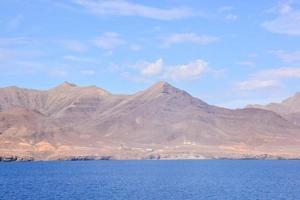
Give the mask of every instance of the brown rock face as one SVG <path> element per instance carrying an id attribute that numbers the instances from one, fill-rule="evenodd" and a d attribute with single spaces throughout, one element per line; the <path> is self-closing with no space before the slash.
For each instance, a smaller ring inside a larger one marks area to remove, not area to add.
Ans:
<path id="1" fill-rule="evenodd" d="M 280 103 L 273 103 L 263 106 L 265 105 L 251 105 L 248 107 L 258 108 L 266 110 L 269 110 L 277 113 L 284 117 L 284 118 L 297 125 L 300 125 L 300 93 L 298 93 L 291 97 L 285 100 Z"/>
<path id="2" fill-rule="evenodd" d="M 299 120 L 297 113 L 300 113 L 300 99 L 288 100 L 283 107 L 284 112 L 255 108 L 233 110 L 212 106 L 165 82 L 160 82 L 145 90 L 132 95 L 114 95 L 96 86 L 82 87 L 66 82 L 61 85 L 52 89 L 42 91 L 10 87 L 0 89 L 0 157 L 13 156 L 47 160 L 51 159 L 94 158 L 130 159 L 153 158 L 169 159 L 198 158 L 274 158 L 278 157 L 291 158 L 300 157 L 300 127 L 295 121 Z M 292 109 L 287 109 L 285 105 L 293 105 Z M 299 112 L 286 112 L 292 110 Z"/>

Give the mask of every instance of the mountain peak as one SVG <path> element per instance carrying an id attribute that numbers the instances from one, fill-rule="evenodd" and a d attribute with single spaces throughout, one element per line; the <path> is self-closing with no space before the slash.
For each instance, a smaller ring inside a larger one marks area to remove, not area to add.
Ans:
<path id="1" fill-rule="evenodd" d="M 181 91 L 170 84 L 164 81 L 159 81 L 149 88 L 149 90 L 154 91 L 156 91 L 166 93 L 179 91 Z"/>
<path id="2" fill-rule="evenodd" d="M 68 89 L 77 87 L 77 85 L 66 81 L 64 82 L 53 89 Z"/>
<path id="3" fill-rule="evenodd" d="M 167 86 L 171 86 L 172 87 L 168 82 L 164 81 L 160 81 L 156 83 L 155 82 L 154 87 L 155 85 L 160 87 Z"/>
<path id="4" fill-rule="evenodd" d="M 297 93 L 293 95 L 293 96 L 288 98 L 281 103 L 287 103 L 295 101 L 299 101 L 300 97 L 300 92 L 297 92 Z"/>
<path id="5" fill-rule="evenodd" d="M 283 101 L 279 104 L 281 107 L 285 107 L 285 111 L 289 113 L 300 112 L 300 94 L 299 92 L 297 93 L 293 96 Z"/>
<path id="6" fill-rule="evenodd" d="M 253 107 L 268 110 L 270 110 L 277 113 L 285 115 L 289 114 L 294 113 L 300 112 L 300 94 L 299 92 L 294 95 L 284 100 L 279 103 L 272 103 L 265 105 L 251 105 L 247 107 Z"/>
<path id="7" fill-rule="evenodd" d="M 189 95 L 188 93 L 183 90 L 181 90 L 175 87 L 168 83 L 163 81 L 159 81 L 147 89 L 138 93 L 140 95 L 152 97 L 154 97 L 158 95 L 185 95 L 183 96 Z"/>
<path id="8" fill-rule="evenodd" d="M 77 87 L 77 85 L 66 81 L 65 81 L 58 87 Z"/>

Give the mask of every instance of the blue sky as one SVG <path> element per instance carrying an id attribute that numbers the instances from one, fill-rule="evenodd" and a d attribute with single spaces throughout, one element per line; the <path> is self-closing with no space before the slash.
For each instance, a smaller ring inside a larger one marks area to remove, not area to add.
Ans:
<path id="1" fill-rule="evenodd" d="M 161 80 L 168 82 L 211 104 L 235 108 L 242 107 L 248 104 L 279 101 L 300 91 L 300 0 L 285 1 L 257 0 L 247 2 L 238 0 L 214 0 L 210 1 L 188 0 L 184 1 L 174 0 L 149 1 L 123 0 L 1 0 L 0 5 L 0 87 L 13 85 L 41 89 L 47 89 L 66 81 L 82 85 L 96 85 L 115 93 L 133 93 L 144 89 Z"/>

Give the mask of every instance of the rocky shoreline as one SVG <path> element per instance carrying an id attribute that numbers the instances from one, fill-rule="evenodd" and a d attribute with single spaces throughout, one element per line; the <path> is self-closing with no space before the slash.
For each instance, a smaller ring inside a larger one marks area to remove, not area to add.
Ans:
<path id="1" fill-rule="evenodd" d="M 113 160 L 113 157 L 111 156 L 73 156 L 69 157 L 65 157 L 57 159 L 57 160 L 66 161 L 84 161 L 99 160 Z"/>
<path id="2" fill-rule="evenodd" d="M 29 162 L 34 161 L 34 158 L 32 157 L 27 157 L 11 156 L 0 156 L 0 162 Z"/>
<path id="3" fill-rule="evenodd" d="M 86 161 L 107 160 L 105 161 L 112 160 L 300 160 L 300 157 L 286 157 L 276 156 L 265 154 L 261 154 L 263 155 L 245 155 L 236 157 L 236 156 L 231 157 L 229 156 L 224 157 L 224 156 L 217 157 L 211 156 L 213 157 L 195 157 L 189 156 L 187 157 L 173 156 L 149 155 L 143 157 L 131 158 L 117 158 L 113 156 L 96 156 L 92 155 L 84 156 L 73 156 L 61 157 L 54 159 L 36 159 L 33 157 L 28 156 L 24 157 L 16 156 L 0 156 L 0 162 L 22 162 L 43 161 Z"/>

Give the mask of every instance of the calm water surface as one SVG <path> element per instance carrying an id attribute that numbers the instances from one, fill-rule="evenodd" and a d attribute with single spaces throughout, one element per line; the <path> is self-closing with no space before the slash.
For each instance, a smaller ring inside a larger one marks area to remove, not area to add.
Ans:
<path id="1" fill-rule="evenodd" d="M 293 200 L 300 199 L 300 161 L 266 161 L 242 160 L 238 161 L 224 160 L 208 160 L 204 161 L 105 161 L 49 162 L 15 163 L 0 163 L 0 199 L 11 200 L 17 199 L 24 200 L 38 200 L 42 199 L 51 200 L 57 199 L 72 200 L 82 199 L 83 200 L 100 200 L 104 199 L 113 200 L 200 200 L 219 199 L 223 200 L 230 199 L 244 200 L 251 199 L 259 200 L 264 199 L 269 200 L 284 199 Z"/>

